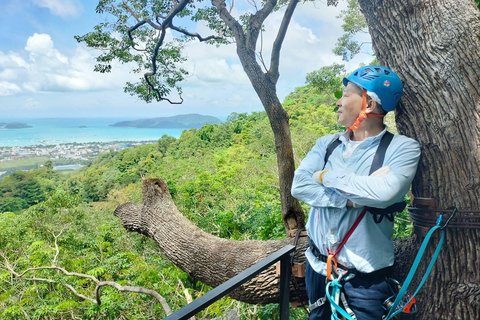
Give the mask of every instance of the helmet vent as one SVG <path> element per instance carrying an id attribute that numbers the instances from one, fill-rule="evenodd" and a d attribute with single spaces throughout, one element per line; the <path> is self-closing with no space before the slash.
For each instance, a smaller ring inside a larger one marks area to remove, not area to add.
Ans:
<path id="1" fill-rule="evenodd" d="M 379 75 L 370 74 L 366 74 L 361 77 L 364 79 L 369 80 L 373 80 L 379 77 L 377 76 Z"/>

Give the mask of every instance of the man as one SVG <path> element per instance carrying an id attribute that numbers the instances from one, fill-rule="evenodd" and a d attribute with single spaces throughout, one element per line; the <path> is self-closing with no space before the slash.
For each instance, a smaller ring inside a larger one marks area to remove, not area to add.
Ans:
<path id="1" fill-rule="evenodd" d="M 311 206 L 307 226 L 310 246 L 306 252 L 306 283 L 311 312 L 310 319 L 331 319 L 331 306 L 325 298 L 325 288 L 328 256 L 340 248 L 335 257 L 338 262 L 339 269 L 346 269 L 356 276 L 342 284 L 346 302 L 358 320 L 368 320 L 381 319 L 384 313 L 383 302 L 392 295 L 385 278 L 391 271 L 394 261 L 393 243 L 391 238 L 393 233 L 393 219 L 375 219 L 375 215 L 366 213 L 343 246 L 339 246 L 365 207 L 372 208 L 385 208 L 403 201 L 405 195 L 408 191 L 416 171 L 421 149 L 416 141 L 401 135 L 394 135 L 386 150 L 382 167 L 373 173 L 369 172 L 380 142 L 387 131 L 382 119 L 387 112 L 394 110 L 401 97 L 403 89 L 401 80 L 392 70 L 379 66 L 367 66 L 358 69 L 349 76 L 343 79 L 345 89 L 341 98 L 337 103 L 338 109 L 338 123 L 346 127 L 348 131 L 319 138 L 315 145 L 302 161 L 295 173 L 291 195 Z M 332 152 L 325 164 L 325 155 L 330 144 L 336 140 L 341 142 Z"/>

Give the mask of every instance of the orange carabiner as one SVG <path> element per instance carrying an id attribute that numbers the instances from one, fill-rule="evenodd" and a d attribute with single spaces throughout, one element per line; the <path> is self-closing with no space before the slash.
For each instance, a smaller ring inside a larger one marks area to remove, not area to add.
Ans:
<path id="1" fill-rule="evenodd" d="M 335 269 L 335 273 L 337 273 L 337 260 L 334 254 L 329 254 L 327 258 L 327 279 L 332 280 L 330 281 L 334 280 L 332 273 L 332 260 L 333 262 L 333 266 Z"/>

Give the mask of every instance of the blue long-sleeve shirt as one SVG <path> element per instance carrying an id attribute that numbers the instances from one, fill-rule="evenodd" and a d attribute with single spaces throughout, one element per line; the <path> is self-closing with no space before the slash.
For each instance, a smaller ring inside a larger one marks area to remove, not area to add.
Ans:
<path id="1" fill-rule="evenodd" d="M 348 132 L 324 136 L 318 139 L 315 145 L 302 161 L 295 173 L 291 195 L 311 206 L 307 224 L 308 234 L 323 255 L 328 255 L 328 250 L 334 251 L 338 246 L 363 209 L 362 207 L 346 207 L 347 200 L 351 200 L 355 205 L 383 208 L 402 201 L 409 189 L 417 168 L 420 152 L 419 144 L 414 140 L 401 135 L 395 135 L 386 152 L 383 166 L 388 166 L 392 169 L 387 175 L 380 177 L 368 176 L 376 150 L 387 128 L 378 135 L 368 138 L 361 142 L 345 162 L 343 156 L 348 140 Z M 359 272 L 369 273 L 393 265 L 394 257 L 392 237 L 393 233 L 393 223 L 384 218 L 381 223 L 375 223 L 371 214 L 367 213 L 343 247 L 337 255 L 338 261 L 348 267 L 355 267 Z M 328 145 L 339 136 L 342 143 L 333 151 L 325 165 L 326 172 L 323 177 L 323 185 L 311 179 L 313 173 L 324 169 L 324 158 Z M 316 258 L 308 248 L 306 256 L 313 269 L 317 272 L 326 275 L 326 264 Z"/>

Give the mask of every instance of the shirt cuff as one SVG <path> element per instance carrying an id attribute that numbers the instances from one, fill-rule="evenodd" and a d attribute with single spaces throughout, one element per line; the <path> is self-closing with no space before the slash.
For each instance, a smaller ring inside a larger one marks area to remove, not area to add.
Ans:
<path id="1" fill-rule="evenodd" d="M 328 172 L 324 173 L 322 180 L 325 187 L 330 188 L 334 186 L 334 183 L 337 178 L 342 175 L 341 173 L 333 171 L 326 171 Z"/>

